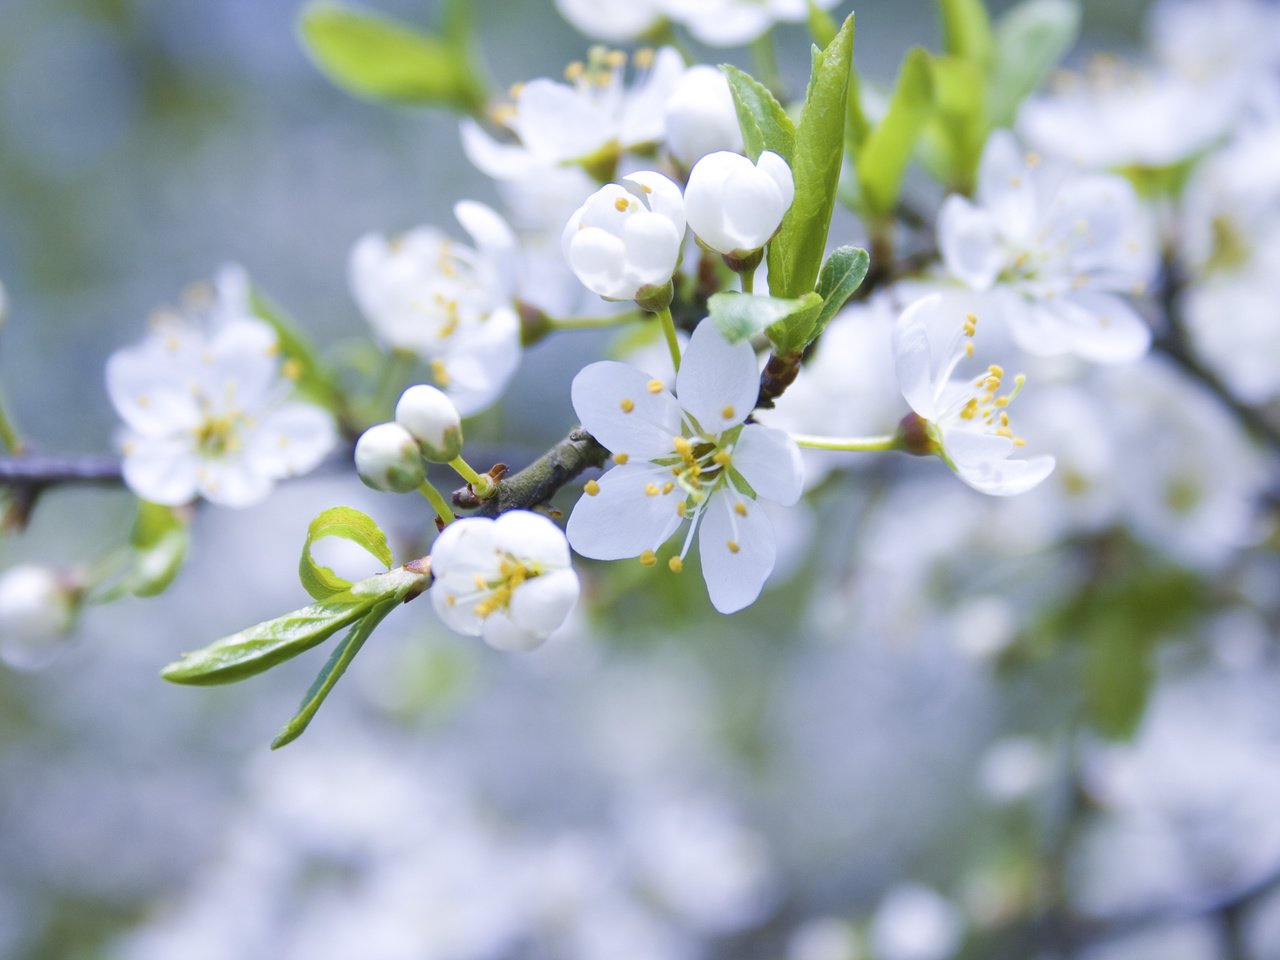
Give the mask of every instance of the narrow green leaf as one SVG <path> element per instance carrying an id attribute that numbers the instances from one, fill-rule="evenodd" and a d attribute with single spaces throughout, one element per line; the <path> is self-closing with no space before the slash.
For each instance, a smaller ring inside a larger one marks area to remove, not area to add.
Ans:
<path id="1" fill-rule="evenodd" d="M 923 164 L 935 178 L 954 191 L 971 193 L 979 163 L 990 129 L 987 113 L 987 78 L 982 68 L 971 61 L 953 56 L 945 56 L 932 59 L 935 93 L 934 112 L 921 134 L 918 153 Z"/>
<path id="2" fill-rule="evenodd" d="M 395 20 L 327 0 L 305 6 L 298 23 L 302 43 L 320 70 L 336 85 L 357 96 L 380 101 L 439 105 L 474 114 L 483 109 L 487 96 L 478 82 L 467 45 L 447 43 L 438 37 Z"/>
<path id="3" fill-rule="evenodd" d="M 984 67 L 992 62 L 995 45 L 989 16 L 983 0 L 938 0 L 942 20 L 944 47 L 947 54 L 964 59 Z"/>
<path id="4" fill-rule="evenodd" d="M 776 235 L 767 248 L 770 291 L 782 297 L 798 297 L 811 292 L 822 262 L 842 164 L 854 35 L 854 15 L 850 14 L 831 43 L 821 51 L 814 49 L 813 67 L 796 134 L 794 159 L 791 164 L 795 185 L 795 198 Z"/>
<path id="5" fill-rule="evenodd" d="M 850 246 L 841 246 L 831 253 L 823 267 L 818 280 L 817 293 L 822 300 L 822 306 L 815 321 L 812 337 L 816 338 L 835 315 L 845 304 L 865 279 L 870 263 L 868 251 Z"/>
<path id="6" fill-rule="evenodd" d="M 384 533 L 373 519 L 358 510 L 347 507 L 335 507 L 324 511 L 310 523 L 299 566 L 299 574 L 303 587 L 314 599 L 323 600 L 352 588 L 351 582 L 335 574 L 332 570 L 317 563 L 311 553 L 314 542 L 327 537 L 337 537 L 348 540 L 362 547 L 389 570 L 394 562 Z"/>
<path id="7" fill-rule="evenodd" d="M 1022 101 L 1039 87 L 1075 43 L 1080 28 L 1081 10 L 1077 0 L 1025 0 L 998 19 L 995 32 L 995 54 L 989 91 L 989 114 L 995 127 L 1011 125 Z"/>
<path id="8" fill-rule="evenodd" d="M 708 303 L 709 316 L 723 335 L 733 344 L 760 333 L 790 316 L 809 307 L 811 303 L 804 299 L 789 299 L 735 292 L 722 292 L 712 296 Z"/>
<path id="9" fill-rule="evenodd" d="M 352 626 L 349 632 L 335 648 L 329 659 L 305 694 L 296 713 L 283 727 L 271 744 L 272 749 L 278 749 L 294 741 L 305 731 L 326 698 L 375 629 L 390 613 L 395 607 L 394 603 L 388 602 L 374 608 L 362 619 Z"/>
<path id="10" fill-rule="evenodd" d="M 724 64 L 720 67 L 728 81 L 743 134 L 746 153 L 754 163 L 763 151 L 771 151 L 781 156 L 790 164 L 794 154 L 795 128 L 785 111 L 767 88 L 749 75 L 733 65 Z"/>
<path id="11" fill-rule="evenodd" d="M 425 588 L 430 576 L 400 569 L 360 581 L 349 590 L 280 617 L 261 623 L 219 640 L 200 650 L 186 654 L 163 670 L 161 676 L 170 682 L 193 685 L 208 685 L 235 682 L 262 672 L 319 644 L 340 630 L 356 622 L 381 603 L 402 601 L 413 589 Z"/>
<path id="12" fill-rule="evenodd" d="M 838 27 L 831 15 L 813 0 L 809 0 L 808 5 L 807 18 L 810 34 L 815 44 L 824 48 L 830 44 L 838 32 Z"/>
<path id="13" fill-rule="evenodd" d="M 934 85 L 929 54 L 922 48 L 916 47 L 909 51 L 900 71 L 895 88 L 883 120 L 869 135 L 857 160 L 861 207 L 873 218 L 880 219 L 890 215 L 897 203 L 903 179 L 920 134 L 933 111 Z"/>

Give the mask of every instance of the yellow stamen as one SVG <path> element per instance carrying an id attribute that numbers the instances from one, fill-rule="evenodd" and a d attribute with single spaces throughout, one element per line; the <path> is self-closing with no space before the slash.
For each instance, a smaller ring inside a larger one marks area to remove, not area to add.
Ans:
<path id="1" fill-rule="evenodd" d="M 635 407 L 634 401 L 628 398 L 624 398 L 620 403 L 620 407 L 624 413 L 632 413 Z"/>
<path id="2" fill-rule="evenodd" d="M 734 509 L 736 514 L 744 518 L 748 516 L 748 511 L 746 505 L 740 501 L 734 504 Z"/>
<path id="3" fill-rule="evenodd" d="M 737 555 L 740 551 L 740 546 L 735 540 L 726 540 L 726 545 L 730 552 Z"/>
<path id="4" fill-rule="evenodd" d="M 735 419 L 735 408 L 731 405 L 727 405 L 722 408 L 721 414 L 724 419 L 729 420 Z"/>
<path id="5" fill-rule="evenodd" d="M 583 488 L 586 495 L 591 496 L 597 496 L 601 488 L 596 480 L 592 479 L 585 484 Z"/>
<path id="6" fill-rule="evenodd" d="M 623 465 L 629 461 L 629 454 L 622 452 L 613 454 L 613 459 L 616 464 Z"/>
<path id="7" fill-rule="evenodd" d="M 679 573 L 682 571 L 683 565 L 681 558 L 677 556 L 672 556 L 668 562 L 668 567 L 672 573 Z"/>
<path id="8" fill-rule="evenodd" d="M 650 567 L 656 565 L 657 560 L 656 555 L 653 550 L 645 550 L 639 557 L 639 561 L 643 566 Z"/>
<path id="9" fill-rule="evenodd" d="M 650 380 L 646 385 L 649 392 L 653 394 L 657 394 L 662 392 L 664 388 L 664 383 L 660 380 L 655 378 Z"/>

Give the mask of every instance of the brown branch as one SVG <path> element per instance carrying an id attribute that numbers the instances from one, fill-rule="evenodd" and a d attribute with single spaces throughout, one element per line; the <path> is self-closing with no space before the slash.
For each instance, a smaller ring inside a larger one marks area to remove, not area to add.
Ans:
<path id="1" fill-rule="evenodd" d="M 602 467 L 611 453 L 585 430 L 578 426 L 547 452 L 522 470 L 498 480 L 494 493 L 484 500 L 478 499 L 469 486 L 453 492 L 453 503 L 461 509 L 475 510 L 482 516 L 496 516 L 512 509 L 533 509 L 550 501 L 560 489 L 588 469 Z"/>
<path id="2" fill-rule="evenodd" d="M 39 488 L 60 485 L 117 485 L 123 482 L 120 459 L 114 456 L 92 455 L 57 455 L 25 454 L 16 456 L 0 456 L 0 486 Z"/>

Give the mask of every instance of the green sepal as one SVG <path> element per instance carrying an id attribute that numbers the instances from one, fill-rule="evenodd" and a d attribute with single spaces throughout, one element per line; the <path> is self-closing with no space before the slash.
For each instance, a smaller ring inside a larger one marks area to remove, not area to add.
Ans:
<path id="1" fill-rule="evenodd" d="M 389 601 L 373 608 L 363 619 L 353 625 L 348 633 L 337 646 L 303 697 L 297 712 L 282 728 L 271 744 L 271 749 L 278 749 L 294 741 L 304 732 L 331 691 L 372 633 L 397 605 Z"/>
<path id="2" fill-rule="evenodd" d="M 828 323 L 856 291 L 868 273 L 870 262 L 868 253 L 863 249 L 850 246 L 842 246 L 833 251 L 824 264 L 820 273 L 816 292 L 823 302 L 816 318 L 810 338 L 814 339 L 822 333 Z"/>
<path id="3" fill-rule="evenodd" d="M 795 148 L 795 126 L 770 90 L 748 74 L 733 65 L 724 64 L 720 66 L 728 82 L 743 135 L 745 152 L 753 162 L 758 161 L 760 154 L 771 150 L 792 165 Z"/>
<path id="4" fill-rule="evenodd" d="M 812 291 L 821 265 L 842 166 L 854 37 L 854 15 L 849 15 L 832 41 L 822 51 L 814 46 L 811 75 L 796 131 L 794 160 L 790 162 L 795 186 L 795 197 L 774 239 L 768 245 L 768 263 L 770 290 L 782 297 L 800 297 Z"/>
<path id="5" fill-rule="evenodd" d="M 373 519 L 358 510 L 347 507 L 334 507 L 324 511 L 311 522 L 303 548 L 299 565 L 299 576 L 305 590 L 316 600 L 322 600 L 351 589 L 352 583 L 314 560 L 311 553 L 314 542 L 327 537 L 339 537 L 359 545 L 390 570 L 393 559 L 385 534 Z"/>
<path id="6" fill-rule="evenodd" d="M 317 645 L 337 632 L 361 619 L 380 604 L 401 602 L 415 589 L 425 589 L 431 576 L 402 568 L 357 582 L 348 590 L 285 615 L 266 621 L 214 642 L 203 649 L 185 654 L 162 670 L 161 676 L 170 682 L 192 685 L 211 685 L 235 682 L 260 673 Z"/>
<path id="7" fill-rule="evenodd" d="M 472 61 L 471 45 L 459 42 L 456 36 L 445 39 L 384 16 L 326 0 L 306 5 L 297 23 L 301 42 L 319 69 L 336 85 L 354 95 L 376 101 L 436 105 L 475 115 L 483 113 L 488 97 Z M 466 23 L 455 15 L 447 25 L 455 34 Z"/>

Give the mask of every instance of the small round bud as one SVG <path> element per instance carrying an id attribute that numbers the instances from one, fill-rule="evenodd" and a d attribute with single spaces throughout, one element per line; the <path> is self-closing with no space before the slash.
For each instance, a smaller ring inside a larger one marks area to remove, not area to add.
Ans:
<path id="1" fill-rule="evenodd" d="M 383 423 L 369 429 L 358 439 L 354 455 L 357 471 L 361 479 L 367 486 L 380 491 L 403 493 L 418 489 L 425 481 L 425 470 L 417 442 L 404 428 L 395 423 Z"/>
<path id="2" fill-rule="evenodd" d="M 396 406 L 395 422 L 412 436 L 417 443 L 422 457 L 432 462 L 446 463 L 458 457 L 464 444 L 460 415 L 453 403 L 441 390 L 429 385 L 416 385 L 405 391 Z"/>
<path id="3" fill-rule="evenodd" d="M 794 183 L 790 167 L 779 155 L 766 150 L 754 164 L 746 157 L 730 152 L 711 153 L 699 160 L 690 174 L 684 197 L 688 223 L 704 247 L 740 258 L 763 247 L 774 236 L 794 198 Z"/>
<path id="4" fill-rule="evenodd" d="M 21 565 L 13 568 L 0 575 L 0 660 L 12 668 L 23 670 L 41 669 L 52 662 L 65 645 L 65 641 L 74 623 L 77 604 L 75 591 L 52 570 L 34 565 Z"/>

